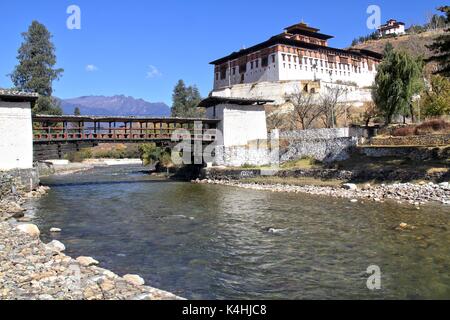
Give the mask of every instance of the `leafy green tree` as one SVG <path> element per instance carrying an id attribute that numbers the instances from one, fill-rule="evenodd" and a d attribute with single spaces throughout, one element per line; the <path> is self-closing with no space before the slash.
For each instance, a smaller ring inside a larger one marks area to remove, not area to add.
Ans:
<path id="1" fill-rule="evenodd" d="M 429 49 L 433 51 L 436 54 L 427 60 L 429 62 L 437 62 L 439 65 L 439 69 L 434 73 L 449 77 L 450 77 L 450 27 L 446 29 L 444 34 L 438 37 L 432 45 L 428 46 Z M 439 10 L 447 15 L 445 21 L 448 26 L 450 23 L 450 6 L 439 7 Z"/>
<path id="2" fill-rule="evenodd" d="M 55 69 L 56 61 L 55 48 L 51 40 L 52 36 L 45 26 L 37 21 L 33 21 L 27 32 L 22 33 L 24 41 L 19 49 L 17 58 L 19 62 L 11 75 L 11 79 L 17 89 L 24 91 L 38 93 L 40 96 L 33 110 L 33 113 L 50 114 L 61 114 L 62 112 L 58 104 L 52 97 L 52 84 L 54 80 L 58 80 L 63 72 L 63 69 Z"/>
<path id="3" fill-rule="evenodd" d="M 435 117 L 445 115 L 450 115 L 450 81 L 448 78 L 437 75 L 431 77 L 431 90 L 427 91 L 423 102 L 425 115 L 429 117 Z"/>
<path id="4" fill-rule="evenodd" d="M 161 166 L 165 167 L 169 167 L 173 165 L 170 152 L 164 148 L 157 146 L 153 143 L 149 143 L 147 144 L 143 144 L 139 146 L 139 152 L 142 159 L 145 165 L 155 165 L 159 164 Z"/>
<path id="5" fill-rule="evenodd" d="M 75 107 L 74 111 L 74 115 L 76 116 L 80 116 L 81 114 L 80 108 L 79 107 Z"/>
<path id="6" fill-rule="evenodd" d="M 401 115 L 405 117 L 409 115 L 414 119 L 413 101 L 413 97 L 419 93 L 423 87 L 422 72 L 423 74 L 423 62 L 421 58 L 415 58 L 404 52 L 396 51 L 391 44 L 387 44 L 384 53 L 384 57 L 378 68 L 378 72 L 375 80 L 375 84 L 373 90 L 373 99 L 379 109 L 383 113 L 387 125 L 391 123 L 394 116 Z"/>
<path id="7" fill-rule="evenodd" d="M 179 80 L 177 84 L 174 89 L 172 98 L 173 102 L 172 109 L 172 117 L 184 117 L 186 118 L 191 117 L 193 118 L 203 116 L 202 110 L 196 107 L 202 100 L 199 90 L 196 86 L 192 86 L 186 87 L 186 86 L 183 80 Z"/>

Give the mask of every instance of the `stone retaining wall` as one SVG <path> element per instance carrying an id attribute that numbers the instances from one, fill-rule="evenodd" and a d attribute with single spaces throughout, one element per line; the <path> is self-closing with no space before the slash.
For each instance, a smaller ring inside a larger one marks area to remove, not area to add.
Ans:
<path id="1" fill-rule="evenodd" d="M 431 146 L 443 146 L 450 145 L 450 134 L 438 134 L 434 135 L 425 135 L 421 136 L 417 135 L 416 136 L 394 137 L 376 137 L 371 139 L 370 144 L 372 146 Z"/>
<path id="2" fill-rule="evenodd" d="M 450 159 L 450 147 L 438 148 L 416 147 L 359 147 L 357 150 L 362 154 L 366 156 L 375 158 L 382 157 L 395 157 L 408 159 L 413 160 L 443 160 Z"/>
<path id="3" fill-rule="evenodd" d="M 333 139 L 323 139 L 297 140 L 291 141 L 288 147 L 281 152 L 281 162 L 283 162 L 305 158 L 312 158 L 319 161 L 327 163 L 338 161 L 343 161 L 349 159 L 353 150 L 357 145 L 357 138 L 335 138 Z"/>
<path id="4" fill-rule="evenodd" d="M 28 192 L 35 189 L 39 186 L 39 178 L 38 173 L 36 169 L 16 169 L 18 170 L 2 171 L 0 173 L 0 200 L 14 192 L 14 189 L 23 191 Z"/>
<path id="5" fill-rule="evenodd" d="M 296 160 L 303 158 L 312 158 L 319 161 L 327 163 L 349 159 L 354 147 L 358 145 L 358 139 L 364 131 L 347 128 L 338 128 L 336 129 L 322 129 L 304 130 L 286 131 L 280 133 L 281 145 L 288 145 L 281 152 L 281 162 Z M 283 140 L 287 142 L 283 144 Z"/>
<path id="6" fill-rule="evenodd" d="M 338 128 L 336 129 L 322 129 L 300 130 L 296 130 L 280 132 L 280 139 L 308 140 L 327 139 L 346 138 L 350 137 L 350 128 Z"/>

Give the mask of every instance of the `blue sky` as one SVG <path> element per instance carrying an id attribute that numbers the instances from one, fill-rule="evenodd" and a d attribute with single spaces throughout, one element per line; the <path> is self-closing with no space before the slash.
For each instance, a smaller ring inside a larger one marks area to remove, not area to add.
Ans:
<path id="1" fill-rule="evenodd" d="M 68 98 L 86 95 L 108 95 L 123 94 L 145 99 L 152 102 L 162 101 L 170 105 L 172 90 L 178 79 L 183 79 L 189 84 L 196 84 L 205 97 L 212 88 L 213 69 L 209 62 L 242 48 L 251 46 L 281 32 L 283 28 L 303 20 L 310 25 L 320 28 L 322 32 L 336 36 L 329 44 L 335 47 L 347 47 L 353 38 L 370 33 L 366 26 L 367 15 L 366 10 L 370 4 L 380 5 L 383 21 L 393 17 L 408 24 L 425 22 L 427 13 L 434 12 L 436 7 L 445 4 L 444 0 L 410 1 L 366 1 L 362 0 L 350 1 L 311 1 L 289 0 L 280 1 L 232 0 L 168 0 L 162 1 L 146 0 L 111 1 L 103 0 L 20 0 L 14 1 L 0 1 L 0 37 L 1 41 L 0 60 L 0 87 L 12 87 L 8 75 L 16 64 L 16 54 L 22 40 L 21 32 L 26 31 L 33 19 L 45 24 L 54 36 L 53 40 L 57 50 L 58 66 L 65 69 L 63 77 L 54 84 L 54 95 L 63 98 Z M 81 8 L 81 30 L 70 30 L 66 27 L 67 7 L 74 4 Z"/>

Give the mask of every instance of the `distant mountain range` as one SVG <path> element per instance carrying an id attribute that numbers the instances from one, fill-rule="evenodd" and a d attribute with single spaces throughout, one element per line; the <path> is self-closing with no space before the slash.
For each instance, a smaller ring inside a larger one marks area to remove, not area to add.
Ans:
<path id="1" fill-rule="evenodd" d="M 153 103 L 140 99 L 136 99 L 132 97 L 128 97 L 123 95 L 118 95 L 114 96 L 87 96 L 69 99 L 58 99 L 65 115 L 73 115 L 76 107 L 80 108 L 81 115 L 103 116 L 150 116 L 163 117 L 170 116 L 171 111 L 169 106 L 164 103 Z"/>

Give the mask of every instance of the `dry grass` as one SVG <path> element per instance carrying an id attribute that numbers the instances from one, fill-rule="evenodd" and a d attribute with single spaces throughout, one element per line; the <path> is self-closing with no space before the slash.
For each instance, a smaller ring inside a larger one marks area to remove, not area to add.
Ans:
<path id="1" fill-rule="evenodd" d="M 444 120 L 440 119 L 436 119 L 425 122 L 420 125 L 416 126 L 410 126 L 399 128 L 394 130 L 392 134 L 394 136 L 398 136 L 402 137 L 409 136 L 428 135 L 433 134 L 450 134 L 450 123 Z"/>
<path id="2" fill-rule="evenodd" d="M 309 169 L 316 168 L 321 165 L 315 160 L 311 158 L 302 158 L 304 159 L 295 160 L 283 163 L 281 166 L 282 169 Z"/>

